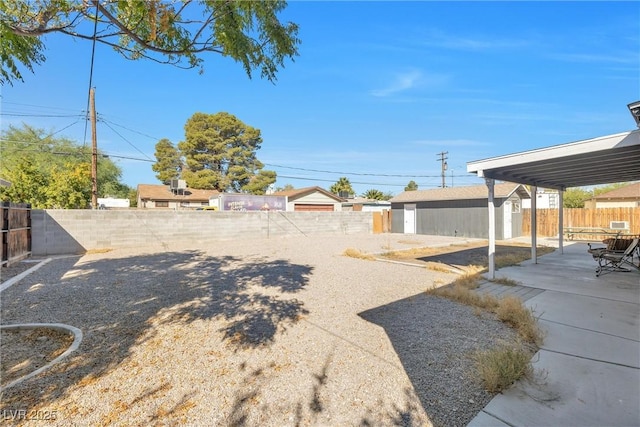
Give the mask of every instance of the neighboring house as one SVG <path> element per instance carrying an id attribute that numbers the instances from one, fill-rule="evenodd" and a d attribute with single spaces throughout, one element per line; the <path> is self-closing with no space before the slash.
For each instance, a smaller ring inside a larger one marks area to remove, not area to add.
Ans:
<path id="1" fill-rule="evenodd" d="M 557 190 L 545 189 L 538 188 L 538 192 L 536 194 L 536 209 L 558 209 L 559 205 L 559 194 Z M 522 202 L 522 208 L 527 209 L 531 209 L 531 199 L 524 199 Z"/>
<path id="2" fill-rule="evenodd" d="M 380 212 L 391 209 L 391 202 L 387 201 L 378 200 L 356 197 L 356 198 L 347 200 L 347 201 L 342 203 L 342 211 L 352 211 L 375 212 Z"/>
<path id="3" fill-rule="evenodd" d="M 309 187 L 298 189 L 274 192 L 273 195 L 280 196 L 285 196 L 288 198 L 287 207 L 287 211 L 341 211 L 343 199 L 328 191 L 316 186 L 317 187 Z"/>
<path id="4" fill-rule="evenodd" d="M 219 192 L 213 190 L 187 189 L 171 189 L 169 185 L 161 185 L 139 184 L 137 190 L 137 207 L 151 209 L 194 209 L 204 206 L 209 206 L 209 200 L 214 197 L 218 196 Z"/>
<path id="5" fill-rule="evenodd" d="M 11 186 L 11 182 L 4 179 L 0 178 L 0 186 L 6 187 L 10 187 Z"/>
<path id="6" fill-rule="evenodd" d="M 584 203 L 586 208 L 631 208 L 640 207 L 640 182 L 630 184 L 599 195 Z"/>
<path id="7" fill-rule="evenodd" d="M 418 234 L 483 238 L 488 238 L 488 189 L 486 185 L 455 187 L 426 190 L 406 191 L 391 199 L 392 220 L 391 231 L 395 233 Z M 496 239 L 507 239 L 520 236 L 522 232 L 522 201 L 531 197 L 525 186 L 512 183 L 501 183 L 494 186 L 494 197 L 496 232 Z"/>

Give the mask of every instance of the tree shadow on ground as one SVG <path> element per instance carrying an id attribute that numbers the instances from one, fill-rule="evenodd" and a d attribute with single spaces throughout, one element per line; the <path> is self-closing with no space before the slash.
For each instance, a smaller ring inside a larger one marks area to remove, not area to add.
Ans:
<path id="1" fill-rule="evenodd" d="M 313 266 L 293 264 L 286 260 L 260 257 L 209 256 L 198 250 L 142 255 L 123 258 L 105 258 L 90 261 L 74 257 L 53 260 L 2 293 L 1 312 L 3 324 L 32 323 L 64 323 L 80 328 L 84 335 L 80 348 L 68 359 L 47 373 L 4 391 L 0 408 L 33 408 L 40 404 L 62 397 L 67 389 L 104 375 L 130 356 L 133 347 L 152 338 L 157 327 L 169 323 L 187 324 L 199 320 L 216 320 L 215 325 L 223 325 L 212 334 L 219 334 L 234 349 L 270 345 L 280 329 L 299 320 L 307 311 L 301 301 L 292 297 L 308 285 Z"/>
<path id="2" fill-rule="evenodd" d="M 473 248 L 458 250 L 434 255 L 417 257 L 416 259 L 423 262 L 432 263 L 442 263 L 460 268 L 475 265 L 475 266 L 488 267 L 488 246 L 482 246 Z M 531 248 L 524 246 L 500 245 L 496 245 L 495 257 L 515 255 L 517 257 L 525 257 L 531 255 Z"/>
<path id="3" fill-rule="evenodd" d="M 467 425 L 476 414 L 465 410 L 472 400 L 480 409 L 488 403 L 492 395 L 486 391 L 474 377 L 473 368 L 472 353 L 479 349 L 480 336 L 494 336 L 497 340 L 510 338 L 514 332 L 497 320 L 481 315 L 469 315 L 473 308 L 443 298 L 432 296 L 422 293 L 359 313 L 361 317 L 367 321 L 383 327 L 410 380 L 422 406 L 435 426 L 456 426 Z M 404 421 L 400 419 L 398 424 L 402 425 Z M 504 332 L 497 333 L 497 328 Z M 445 317 L 440 314 L 449 313 Z"/>
<path id="4" fill-rule="evenodd" d="M 334 361 L 334 351 L 330 350 L 310 371 L 296 377 L 297 392 L 283 397 L 281 400 L 275 399 L 273 383 L 278 367 L 276 362 L 264 362 L 251 368 L 248 364 L 241 364 L 242 379 L 233 400 L 230 412 L 225 424 L 231 427 L 242 427 L 269 424 L 274 425 L 307 426 L 324 425 L 381 426 L 400 426 L 404 427 L 429 425 L 422 414 L 419 399 L 409 387 L 404 390 L 404 399 L 400 402 L 388 402 L 383 395 L 379 397 L 375 405 L 368 407 L 353 406 L 349 414 L 352 421 L 332 422 L 331 411 L 348 403 L 343 401 L 336 402 L 336 398 L 329 389 L 330 383 L 341 382 L 341 378 L 332 374 L 332 365 Z"/>

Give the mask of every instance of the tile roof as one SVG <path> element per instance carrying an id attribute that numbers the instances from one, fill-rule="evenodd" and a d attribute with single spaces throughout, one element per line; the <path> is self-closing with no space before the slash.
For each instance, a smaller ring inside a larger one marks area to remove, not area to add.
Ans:
<path id="1" fill-rule="evenodd" d="M 168 201 L 207 201 L 212 197 L 214 197 L 220 194 L 217 190 L 205 190 L 188 188 L 184 190 L 184 194 L 176 194 L 172 193 L 168 185 L 138 184 L 138 194 L 140 199 Z"/>
<path id="2" fill-rule="evenodd" d="M 291 200 L 300 198 L 312 193 L 316 192 L 320 192 L 328 197 L 332 198 L 339 202 L 343 202 L 343 199 L 332 193 L 318 186 L 308 187 L 297 189 L 278 191 L 273 193 L 273 195 L 282 196 L 287 196 Z"/>
<path id="3" fill-rule="evenodd" d="M 640 200 L 640 181 L 623 187 L 618 188 L 608 192 L 600 194 L 593 199 L 603 200 L 604 199 L 633 199 Z"/>
<path id="4" fill-rule="evenodd" d="M 393 203 L 428 201 L 460 200 L 481 199 L 488 199 L 488 189 L 486 185 L 482 184 L 483 185 L 471 186 L 442 188 L 425 190 L 405 191 L 396 196 L 390 200 Z M 494 191 L 494 197 L 499 198 L 505 198 L 511 195 L 516 190 L 522 198 L 530 198 L 528 190 L 520 184 L 510 183 L 495 184 Z"/>

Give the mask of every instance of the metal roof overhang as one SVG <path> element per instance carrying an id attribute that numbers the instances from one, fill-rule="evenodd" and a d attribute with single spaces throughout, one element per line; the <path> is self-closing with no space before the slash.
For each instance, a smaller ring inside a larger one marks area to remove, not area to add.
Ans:
<path id="1" fill-rule="evenodd" d="M 486 178 L 561 190 L 568 188 L 640 180 L 640 130 L 627 132 L 534 150 L 475 161 L 467 162 L 467 171 Z"/>

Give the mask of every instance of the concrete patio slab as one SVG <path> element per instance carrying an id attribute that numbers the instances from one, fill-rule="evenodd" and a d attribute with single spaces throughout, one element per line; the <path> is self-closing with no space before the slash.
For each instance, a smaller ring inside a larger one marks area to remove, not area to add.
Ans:
<path id="1" fill-rule="evenodd" d="M 637 340 L 625 339 L 605 333 L 601 333 L 552 322 L 540 320 L 540 325 L 546 335 L 542 349 L 569 355 L 578 355 L 583 358 L 636 368 L 640 368 L 640 347 Z"/>
<path id="2" fill-rule="evenodd" d="M 540 289 L 540 293 L 526 300 L 525 304 L 534 310 L 546 335 L 544 343 L 532 360 L 536 374 L 532 381 L 520 381 L 502 394 L 495 397 L 471 422 L 469 426 L 618 426 L 640 426 L 640 276 L 639 272 L 614 273 L 595 278 L 596 263 L 587 252 L 588 246 L 581 242 L 564 247 L 564 253 L 556 252 L 539 258 L 538 263 L 526 262 L 519 266 L 500 269 L 497 275 L 517 281 L 522 286 Z"/>
<path id="3" fill-rule="evenodd" d="M 484 415 L 474 418 L 469 426 L 490 426 L 507 424 L 513 426 L 637 426 L 640 421 L 640 410 L 638 404 L 638 398 L 640 391 L 640 373 L 638 369 L 609 364 L 542 350 L 534 358 L 534 369 L 538 371 L 536 383 L 522 382 L 492 400 L 483 411 Z"/>

